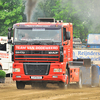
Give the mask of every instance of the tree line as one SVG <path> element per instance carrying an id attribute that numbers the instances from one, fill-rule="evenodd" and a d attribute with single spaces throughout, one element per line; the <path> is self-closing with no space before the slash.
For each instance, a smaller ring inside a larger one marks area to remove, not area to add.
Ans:
<path id="1" fill-rule="evenodd" d="M 86 39 L 88 34 L 91 33 L 100 33 L 100 30 L 99 25 L 100 27 L 99 18 L 99 9 L 100 1 L 98 0 L 41 0 L 37 5 L 35 9 L 34 11 L 33 9 L 33 14 L 31 18 L 31 20 L 32 22 L 37 21 L 38 18 L 41 17 L 52 17 L 56 19 L 57 20 L 63 20 L 63 22 L 73 23 L 73 35 L 74 37 L 78 37 L 82 39 Z M 24 0 L 0 0 L 0 35 L 3 36 L 7 36 L 8 27 L 12 27 L 14 23 L 21 22 L 26 22 L 27 19 L 25 13 L 25 3 L 28 1 Z"/>

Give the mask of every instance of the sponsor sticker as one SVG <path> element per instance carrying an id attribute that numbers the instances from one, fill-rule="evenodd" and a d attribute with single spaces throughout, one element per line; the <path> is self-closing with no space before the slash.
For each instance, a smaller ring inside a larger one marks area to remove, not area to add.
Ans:
<path id="1" fill-rule="evenodd" d="M 0 57 L 3 58 L 8 58 L 9 56 L 9 54 L 5 53 L 0 53 Z"/>
<path id="2" fill-rule="evenodd" d="M 19 46 L 19 45 L 14 48 L 17 50 L 58 50 L 60 48 L 57 46 L 29 46 L 31 45 L 25 46 Z"/>

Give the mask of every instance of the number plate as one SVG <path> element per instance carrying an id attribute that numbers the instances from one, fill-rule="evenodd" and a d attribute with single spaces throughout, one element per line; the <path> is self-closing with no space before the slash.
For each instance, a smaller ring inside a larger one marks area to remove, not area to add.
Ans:
<path id="1" fill-rule="evenodd" d="M 31 76 L 31 79 L 42 79 L 42 76 Z"/>

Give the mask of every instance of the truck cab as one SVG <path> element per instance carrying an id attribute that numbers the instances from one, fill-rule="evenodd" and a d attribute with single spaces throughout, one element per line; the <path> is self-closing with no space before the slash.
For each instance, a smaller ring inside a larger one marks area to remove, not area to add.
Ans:
<path id="1" fill-rule="evenodd" d="M 51 18 L 48 22 L 48 19 L 39 19 L 39 22 L 34 22 L 18 23 L 14 24 L 13 28 L 14 34 L 13 33 L 14 38 L 13 39 L 13 51 L 12 51 L 14 55 L 13 72 L 13 80 L 16 81 L 16 85 L 17 89 L 21 89 L 25 87 L 26 84 L 31 84 L 32 86 L 33 87 L 38 84 L 42 87 L 43 86 L 45 87 L 47 83 L 57 83 L 59 86 L 65 88 L 68 83 L 79 82 L 79 68 L 70 68 L 70 71 L 69 68 L 69 62 L 72 61 L 73 61 L 73 30 L 72 23 L 64 23 L 61 21 L 51 21 Z M 11 39 L 10 41 L 11 35 L 9 31 L 8 36 L 8 42 L 11 43 Z M 70 76 L 70 79 L 68 79 L 68 76 Z"/>

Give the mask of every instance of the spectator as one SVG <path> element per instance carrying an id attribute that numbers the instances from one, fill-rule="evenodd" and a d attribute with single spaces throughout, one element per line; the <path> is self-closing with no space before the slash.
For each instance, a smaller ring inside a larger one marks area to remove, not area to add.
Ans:
<path id="1" fill-rule="evenodd" d="M 100 44 L 100 40 L 98 36 L 96 35 L 94 40 L 93 41 L 94 44 Z"/>

